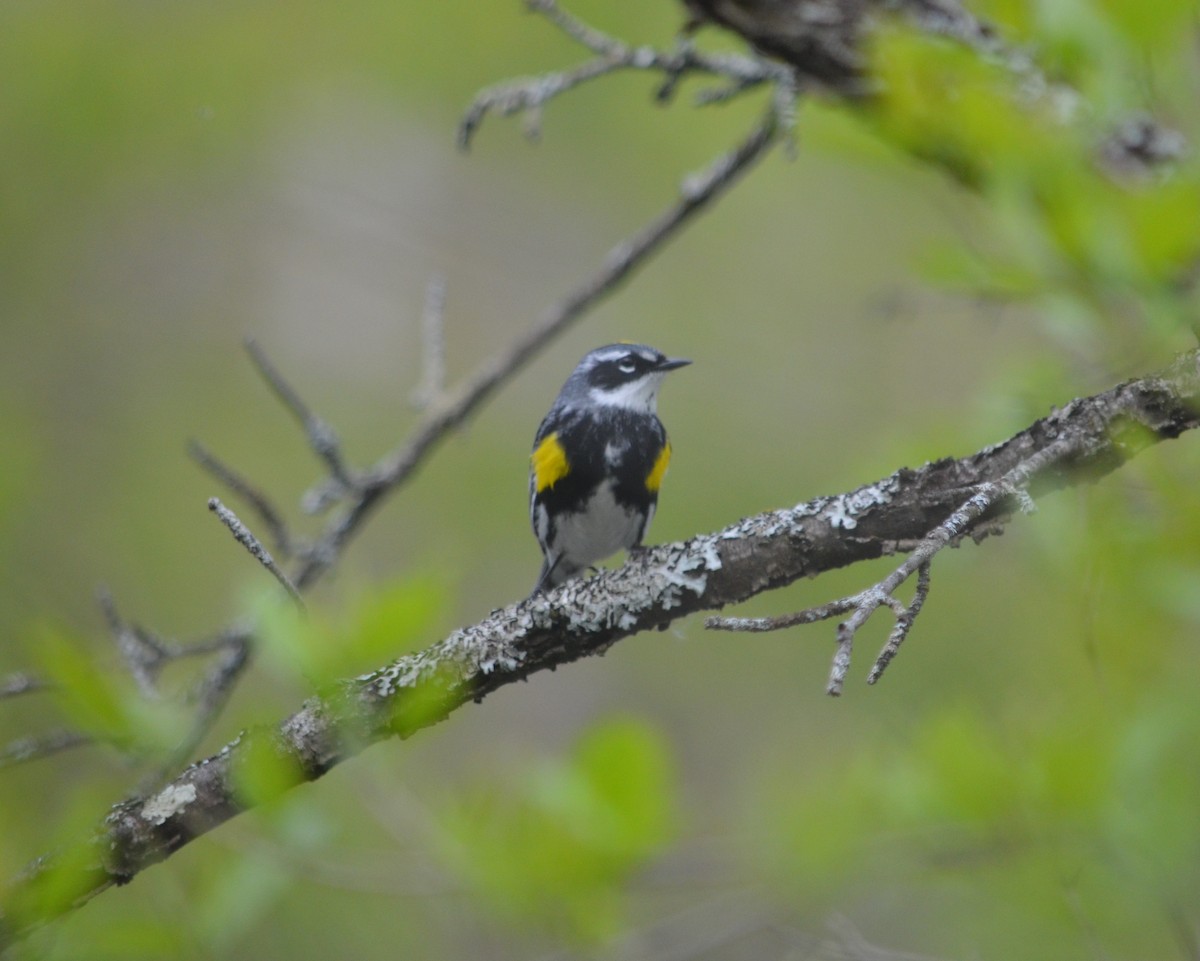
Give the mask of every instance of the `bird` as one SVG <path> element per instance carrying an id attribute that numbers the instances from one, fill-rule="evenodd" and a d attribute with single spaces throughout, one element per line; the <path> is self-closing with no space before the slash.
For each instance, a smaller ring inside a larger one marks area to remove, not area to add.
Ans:
<path id="1" fill-rule="evenodd" d="M 638 550 L 655 512 L 659 490 L 671 456 L 671 445 L 657 413 L 657 395 L 667 373 L 692 363 L 688 359 L 668 357 L 654 348 L 641 344 L 619 343 L 596 348 L 585 355 L 568 378 L 536 432 L 530 462 L 530 522 L 543 554 L 543 564 L 532 596 L 557 586 L 621 549 Z"/>

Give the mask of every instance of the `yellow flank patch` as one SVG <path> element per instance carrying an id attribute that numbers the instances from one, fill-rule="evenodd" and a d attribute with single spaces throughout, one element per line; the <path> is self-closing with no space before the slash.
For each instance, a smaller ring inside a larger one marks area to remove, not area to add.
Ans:
<path id="1" fill-rule="evenodd" d="M 552 488 L 560 480 L 568 475 L 570 468 L 565 451 L 558 439 L 558 433 L 554 432 L 545 437 L 538 445 L 531 455 L 531 463 L 534 476 L 535 491 L 539 493 L 547 488 Z"/>
<path id="2" fill-rule="evenodd" d="M 662 480 L 667 470 L 671 455 L 671 445 L 666 441 L 646 479 L 646 487 L 651 492 L 657 492 L 661 486 Z"/>

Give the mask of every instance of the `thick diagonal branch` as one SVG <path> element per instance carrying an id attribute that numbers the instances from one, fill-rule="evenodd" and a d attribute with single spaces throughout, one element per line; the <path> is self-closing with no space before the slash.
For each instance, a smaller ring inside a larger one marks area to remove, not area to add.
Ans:
<path id="1" fill-rule="evenodd" d="M 7 892 L 0 917 L 0 951 L 30 926 L 76 907 L 111 885 L 123 882 L 244 810 L 251 803 L 237 790 L 239 771 L 264 749 L 291 765 L 295 783 L 315 779 L 368 744 L 390 736 L 405 736 L 443 719 L 458 708 L 531 674 L 601 652 L 621 639 L 699 611 L 723 607 L 804 577 L 896 551 L 896 546 L 921 539 L 960 507 L 965 490 L 1001 480 L 1020 464 L 1036 464 L 1025 485 L 1030 496 L 1100 478 L 1149 445 L 1200 426 L 1200 351 L 1193 351 L 1159 373 L 1072 402 L 1005 441 L 960 459 L 945 459 L 914 469 L 902 468 L 886 478 L 853 491 L 750 517 L 722 530 L 649 550 L 622 567 L 507 607 L 425 649 L 342 685 L 334 695 L 314 698 L 276 728 L 248 732 L 215 755 L 189 767 L 152 798 L 132 798 L 115 806 L 93 835 L 68 854 L 42 859 Z M 1000 508 L 983 512 L 967 526 L 1001 522 Z"/>

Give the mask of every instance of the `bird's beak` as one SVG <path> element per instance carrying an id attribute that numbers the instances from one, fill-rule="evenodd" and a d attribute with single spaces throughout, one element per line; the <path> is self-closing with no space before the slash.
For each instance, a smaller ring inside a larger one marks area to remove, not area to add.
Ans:
<path id="1" fill-rule="evenodd" d="M 686 366 L 692 363 L 691 359 L 677 358 L 667 358 L 657 365 L 656 370 L 662 372 L 673 370 Z"/>

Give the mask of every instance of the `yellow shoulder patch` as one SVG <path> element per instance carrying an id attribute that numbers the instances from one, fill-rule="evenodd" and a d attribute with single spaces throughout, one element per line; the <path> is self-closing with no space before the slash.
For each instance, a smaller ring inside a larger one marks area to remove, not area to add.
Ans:
<path id="1" fill-rule="evenodd" d="M 667 441 L 657 457 L 651 470 L 646 478 L 646 488 L 651 492 L 656 493 L 659 489 L 668 467 L 671 455 L 671 444 Z"/>
<path id="2" fill-rule="evenodd" d="M 560 480 L 568 475 L 570 468 L 565 451 L 558 439 L 557 431 L 545 437 L 538 445 L 531 455 L 531 464 L 534 477 L 535 491 L 539 493 L 547 488 L 552 488 Z"/>

